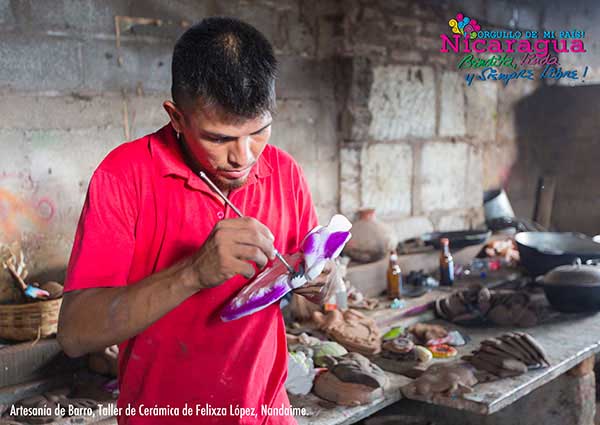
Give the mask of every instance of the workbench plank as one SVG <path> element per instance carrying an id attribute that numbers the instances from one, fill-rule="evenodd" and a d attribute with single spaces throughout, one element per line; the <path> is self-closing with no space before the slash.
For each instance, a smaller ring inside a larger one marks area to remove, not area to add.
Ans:
<path id="1" fill-rule="evenodd" d="M 479 414 L 486 415 L 492 414 L 511 404 L 574 367 L 593 354 L 600 352 L 600 314 L 586 315 L 568 315 L 564 314 L 557 317 L 550 322 L 534 327 L 520 330 L 530 333 L 546 350 L 551 366 L 546 368 L 531 371 L 519 376 L 476 385 L 473 392 L 461 398 L 439 397 L 432 399 L 425 397 L 412 397 L 412 399 L 474 412 Z M 478 347 L 481 341 L 492 336 L 497 336 L 514 330 L 514 328 L 489 327 L 485 328 L 468 328 L 451 325 L 444 322 L 437 322 L 450 328 L 458 330 L 472 338 L 469 344 L 459 349 L 459 355 L 463 355 Z"/>
<path id="2" fill-rule="evenodd" d="M 301 396 L 296 396 L 290 395 L 290 401 L 293 407 L 306 408 L 307 412 L 307 416 L 296 416 L 299 425 L 349 425 L 367 417 L 380 410 L 398 401 L 402 398 L 400 392 L 400 388 L 407 384 L 412 380 L 403 376 L 391 373 L 385 373 L 388 376 L 389 382 L 384 391 L 384 397 L 367 405 L 351 407 L 342 406 L 324 407 L 324 401 L 312 394 Z"/>

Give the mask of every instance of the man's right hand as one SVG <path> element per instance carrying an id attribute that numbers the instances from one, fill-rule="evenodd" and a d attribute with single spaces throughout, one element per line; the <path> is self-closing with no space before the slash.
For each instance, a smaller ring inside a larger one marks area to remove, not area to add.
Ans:
<path id="1" fill-rule="evenodd" d="M 268 261 L 274 259 L 274 237 L 267 227 L 255 219 L 248 217 L 222 220 L 218 222 L 205 242 L 199 250 L 191 259 L 191 268 L 194 274 L 192 281 L 195 289 L 203 289 L 217 286 L 236 275 L 240 274 L 249 279 L 254 276 L 255 270 L 249 262 L 254 262 L 260 270 L 265 267 Z"/>

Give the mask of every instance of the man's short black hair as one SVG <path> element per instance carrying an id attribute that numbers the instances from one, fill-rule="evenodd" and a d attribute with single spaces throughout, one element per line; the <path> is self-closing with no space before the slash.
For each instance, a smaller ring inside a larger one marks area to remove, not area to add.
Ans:
<path id="1" fill-rule="evenodd" d="M 213 17 L 205 19 L 188 29 L 178 40 L 174 49 L 172 64 L 172 96 L 175 103 L 183 106 L 187 104 L 196 105 L 199 100 L 204 106 L 216 106 L 223 113 L 233 118 L 254 118 L 268 111 L 275 112 L 275 83 L 277 63 L 271 44 L 258 30 L 248 24 L 233 18 Z"/>

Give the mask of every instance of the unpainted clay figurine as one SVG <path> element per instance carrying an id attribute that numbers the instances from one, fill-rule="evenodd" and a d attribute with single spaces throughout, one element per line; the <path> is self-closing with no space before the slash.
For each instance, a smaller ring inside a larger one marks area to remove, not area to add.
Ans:
<path id="1" fill-rule="evenodd" d="M 320 312 L 315 312 L 312 317 L 316 323 L 327 335 L 350 351 L 357 352 L 366 355 L 378 354 L 381 350 L 381 334 L 374 321 L 356 310 L 349 309 L 343 313 L 337 309 L 329 312 L 325 315 Z"/>
<path id="2" fill-rule="evenodd" d="M 372 363 L 365 357 L 357 353 L 350 353 L 342 357 L 331 358 L 332 363 L 329 370 L 323 374 L 317 377 L 314 387 L 314 391 L 317 396 L 337 404 L 351 406 L 369 403 L 383 396 L 384 387 L 386 386 L 388 381 L 384 372 L 376 365 Z"/>
<path id="3" fill-rule="evenodd" d="M 437 395 L 454 396 L 459 396 L 471 392 L 473 387 L 478 381 L 475 376 L 473 367 L 464 363 L 456 363 L 451 363 L 437 364 L 430 367 L 418 378 L 406 386 L 402 388 L 402 392 L 407 398 L 411 398 L 415 396 L 433 396 Z"/>

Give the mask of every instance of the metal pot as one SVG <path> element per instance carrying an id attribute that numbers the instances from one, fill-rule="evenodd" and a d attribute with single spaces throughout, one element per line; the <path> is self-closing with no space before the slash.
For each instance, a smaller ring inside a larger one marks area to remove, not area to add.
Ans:
<path id="1" fill-rule="evenodd" d="M 579 261 L 577 264 L 560 266 L 553 269 L 542 277 L 536 280 L 544 289 L 547 298 L 551 305 L 559 311 L 572 313 L 577 312 L 600 311 L 600 267 L 595 265 L 582 265 Z"/>
<path id="2" fill-rule="evenodd" d="M 517 244 L 520 255 L 520 262 L 530 275 L 536 276 L 544 274 L 556 267 L 563 265 L 573 264 L 577 258 L 583 261 L 600 258 L 600 244 L 582 234 L 570 233 L 548 232 L 521 232 L 514 237 Z"/>

